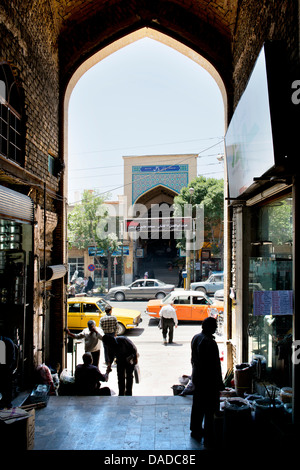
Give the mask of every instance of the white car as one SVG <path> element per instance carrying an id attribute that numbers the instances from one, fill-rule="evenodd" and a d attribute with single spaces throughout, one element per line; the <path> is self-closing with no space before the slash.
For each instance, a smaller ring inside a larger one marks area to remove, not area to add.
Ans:
<path id="1" fill-rule="evenodd" d="M 249 291 L 263 291 L 264 289 L 260 283 L 249 283 Z M 224 289 L 220 289 L 215 292 L 214 297 L 215 301 L 224 301 Z"/>
<path id="2" fill-rule="evenodd" d="M 205 281 L 194 282 L 190 284 L 191 290 L 196 290 L 204 292 L 206 294 L 214 294 L 216 291 L 224 288 L 224 274 L 222 273 L 214 273 Z"/>
<path id="3" fill-rule="evenodd" d="M 217 301 L 224 301 L 224 289 L 219 289 L 221 290 L 217 290 L 214 295 L 214 299 Z"/>
<path id="4" fill-rule="evenodd" d="M 108 293 L 108 297 L 115 300 L 120 301 L 132 299 L 149 299 L 154 298 L 161 299 L 165 297 L 168 293 L 174 290 L 175 285 L 170 284 L 166 284 L 160 280 L 154 279 L 138 279 L 131 284 L 127 286 L 120 286 L 111 288 Z"/>

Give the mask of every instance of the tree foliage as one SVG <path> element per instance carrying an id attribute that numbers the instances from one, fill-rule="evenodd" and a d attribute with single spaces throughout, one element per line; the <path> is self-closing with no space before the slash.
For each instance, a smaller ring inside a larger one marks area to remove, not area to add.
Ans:
<path id="1" fill-rule="evenodd" d="M 223 180 L 199 176 L 189 183 L 187 187 L 182 188 L 178 196 L 174 197 L 174 204 L 177 208 L 176 211 L 178 216 L 180 210 L 182 215 L 184 205 L 188 204 L 192 204 L 192 214 L 195 218 L 195 210 L 197 205 L 203 204 L 204 208 L 204 233 L 205 241 L 210 243 L 212 248 L 212 252 L 222 256 L 223 252 L 223 224 L 224 216 L 223 212 L 224 208 L 224 184 Z M 183 239 L 178 243 L 178 247 L 185 248 L 185 239 Z M 192 196 L 189 191 L 190 187 L 194 189 Z"/>
<path id="2" fill-rule="evenodd" d="M 292 209 L 290 200 L 284 200 L 280 201 L 276 201 L 272 204 L 263 209 L 267 211 L 268 217 L 263 216 L 265 220 L 268 220 L 268 223 L 265 223 L 265 233 L 261 238 L 266 238 L 271 240 L 274 246 L 283 244 L 291 242 L 293 238 L 292 219 Z"/>
<path id="3" fill-rule="evenodd" d="M 70 247 L 75 247 L 79 249 L 86 249 L 91 246 L 98 249 L 102 249 L 108 258 L 108 287 L 110 287 L 111 277 L 111 253 L 117 249 L 120 244 L 116 230 L 109 232 L 109 215 L 104 203 L 104 199 L 97 193 L 85 190 L 80 204 L 76 204 L 72 211 L 68 215 L 68 241 Z M 98 263 L 101 267 L 101 260 L 96 255 L 95 257 Z"/>

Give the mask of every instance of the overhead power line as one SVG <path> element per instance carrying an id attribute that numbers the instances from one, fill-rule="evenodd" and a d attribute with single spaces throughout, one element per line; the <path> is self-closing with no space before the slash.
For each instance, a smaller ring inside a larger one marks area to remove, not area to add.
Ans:
<path id="1" fill-rule="evenodd" d="M 194 139 L 182 141 L 168 142 L 156 144 L 141 145 L 137 146 L 125 147 L 114 148 L 110 149 L 94 150 L 83 152 L 70 152 L 69 156 L 74 155 L 82 155 L 87 154 L 98 153 L 116 151 L 122 151 L 126 150 L 142 148 L 155 147 L 162 145 L 169 145 L 185 143 L 196 142 L 211 140 L 218 139 L 224 139 L 224 137 L 217 136 L 215 137 L 211 137 L 199 139 Z"/>
<path id="2" fill-rule="evenodd" d="M 198 153 L 198 158 L 204 157 L 201 154 L 206 151 L 214 147 L 223 143 L 223 138 L 222 140 L 204 149 Z M 110 191 L 106 191 L 99 193 L 99 196 L 103 195 L 115 190 L 123 188 L 127 186 L 132 185 L 132 182 L 130 182 L 125 185 L 121 185 L 111 189 Z M 177 164 L 181 164 L 188 160 L 192 158 L 190 155 L 189 157 L 185 158 L 177 163 Z M 140 181 L 144 179 L 149 178 L 149 174 L 144 176 L 134 181 L 136 182 Z M 161 173 L 166 171 L 165 167 L 164 170 L 158 170 L 157 173 Z M 74 204 L 82 202 L 80 201 L 82 200 L 74 202 Z M 173 163 L 168 166 L 173 167 Z M 213 173 L 209 173 L 207 174 L 211 174 Z M 93 188 L 96 189 L 98 188 Z"/>

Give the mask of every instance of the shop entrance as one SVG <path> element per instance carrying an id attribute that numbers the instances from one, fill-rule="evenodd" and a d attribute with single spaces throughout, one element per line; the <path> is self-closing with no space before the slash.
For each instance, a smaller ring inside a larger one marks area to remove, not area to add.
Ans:
<path id="1" fill-rule="evenodd" d="M 150 239 L 143 243 L 141 246 L 143 254 L 143 258 L 136 258 L 137 262 L 137 272 L 136 276 L 140 278 L 144 277 L 145 273 L 147 273 L 148 277 L 158 279 L 164 282 L 177 285 L 179 268 L 185 259 L 178 256 L 179 251 L 176 247 L 176 240 L 172 239 L 166 240 L 161 239 L 155 240 Z"/>
<path id="2" fill-rule="evenodd" d="M 292 247 L 292 198 L 289 194 L 284 197 L 264 204 L 257 210 L 253 211 L 252 218 L 252 225 L 251 256 L 249 262 L 249 307 L 248 324 L 249 346 L 249 359 L 257 360 L 261 365 L 260 369 L 261 379 L 273 381 L 281 387 L 292 386 L 292 368 L 291 349 L 293 337 L 293 313 L 292 274 L 293 270 Z"/>
<path id="3" fill-rule="evenodd" d="M 159 185 L 144 194 L 135 202 L 139 205 L 149 209 L 140 219 L 144 220 L 140 227 L 149 227 L 147 232 L 145 228 L 141 228 L 140 236 L 137 241 L 135 252 L 135 278 L 141 278 L 146 276 L 160 280 L 167 283 L 178 285 L 179 270 L 185 262 L 185 258 L 180 258 L 180 251 L 177 247 L 178 240 L 178 236 L 183 236 L 183 230 L 180 231 L 181 227 L 181 219 L 174 217 L 174 211 L 173 204 L 176 193 L 168 188 Z M 175 235 L 176 230 L 179 232 Z"/>
<path id="4" fill-rule="evenodd" d="M 31 252 L 32 226 L 28 224 L 22 224 L 12 220 L 0 219 L 0 334 L 2 352 L 0 356 L 0 404 L 6 407 L 17 394 L 19 389 L 23 387 L 25 379 L 28 373 L 32 351 L 30 347 L 27 332 L 32 329 L 32 317 L 29 309 L 32 304 L 32 291 L 29 287 L 32 285 Z"/>

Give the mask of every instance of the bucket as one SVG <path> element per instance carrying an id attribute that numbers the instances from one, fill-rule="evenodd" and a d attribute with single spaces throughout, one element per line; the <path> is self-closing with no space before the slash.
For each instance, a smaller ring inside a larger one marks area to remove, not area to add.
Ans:
<path id="1" fill-rule="evenodd" d="M 224 434 L 224 442 L 225 446 L 230 446 L 234 440 L 235 446 L 242 446 L 246 444 L 251 439 L 252 433 L 252 423 L 251 408 L 248 402 L 241 398 L 237 397 L 228 399 L 225 403 L 224 410 L 224 426 L 223 430 Z"/>
<path id="2" fill-rule="evenodd" d="M 174 385 L 171 388 L 173 389 L 173 393 L 174 397 L 175 395 L 179 395 L 185 388 L 185 386 L 181 385 Z"/>
<path id="3" fill-rule="evenodd" d="M 292 388 L 288 387 L 283 387 L 280 392 L 280 398 L 283 403 L 292 403 L 293 392 Z"/>
<path id="4" fill-rule="evenodd" d="M 272 400 L 266 397 L 254 401 L 253 403 L 255 407 L 255 420 L 259 422 L 269 420 L 278 419 L 282 419 L 284 415 L 284 406 L 282 402 L 278 399 Z"/>
<path id="5" fill-rule="evenodd" d="M 244 364 L 236 365 L 235 375 L 234 373 L 235 389 L 238 396 L 243 397 L 245 393 L 248 394 L 252 392 L 252 370 L 250 364 L 246 364 L 242 363 Z"/>

